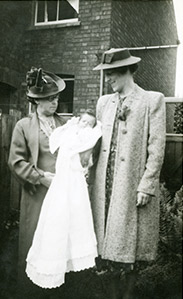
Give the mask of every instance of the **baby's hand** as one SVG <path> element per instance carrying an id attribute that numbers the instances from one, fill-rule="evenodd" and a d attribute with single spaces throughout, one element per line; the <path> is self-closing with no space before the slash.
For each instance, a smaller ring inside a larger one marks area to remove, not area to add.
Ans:
<path id="1" fill-rule="evenodd" d="M 50 186 L 55 174 L 50 172 L 44 172 L 44 176 L 40 178 L 40 183 L 46 187 L 49 188 L 49 186 Z"/>
<path id="2" fill-rule="evenodd" d="M 88 164 L 88 160 L 85 159 L 80 157 L 80 161 L 83 168 L 86 168 Z"/>
<path id="3" fill-rule="evenodd" d="M 80 156 L 80 160 L 82 167 L 87 167 L 88 163 L 89 165 L 89 161 L 92 151 L 92 149 L 88 150 L 79 154 Z"/>
<path id="4" fill-rule="evenodd" d="M 55 175 L 55 173 L 49 172 L 44 172 L 44 176 L 48 177 L 53 179 Z"/>

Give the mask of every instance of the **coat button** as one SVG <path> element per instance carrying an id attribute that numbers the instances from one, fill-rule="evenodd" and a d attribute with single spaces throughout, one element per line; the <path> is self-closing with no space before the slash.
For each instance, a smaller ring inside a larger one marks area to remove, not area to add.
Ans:
<path id="1" fill-rule="evenodd" d="M 119 158 L 122 160 L 120 161 L 125 161 L 125 158 L 123 157 Z"/>
<path id="2" fill-rule="evenodd" d="M 127 132 L 127 131 L 124 127 L 122 130 L 123 135 L 124 134 L 128 133 Z"/>

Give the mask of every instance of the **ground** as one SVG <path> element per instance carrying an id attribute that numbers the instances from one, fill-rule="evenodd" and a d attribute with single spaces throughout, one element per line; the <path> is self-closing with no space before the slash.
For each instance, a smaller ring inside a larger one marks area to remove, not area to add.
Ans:
<path id="1" fill-rule="evenodd" d="M 135 296 L 133 299 L 182 299 L 181 286 L 181 265 L 179 257 L 173 259 L 165 253 L 167 258 L 159 261 L 148 268 L 141 271 L 135 284 Z M 109 290 L 110 274 L 99 275 L 92 269 L 68 274 L 66 278 L 66 283 L 61 287 L 56 289 L 56 291 L 42 292 L 38 299 L 110 299 L 109 294 Z M 0 299 L 19 299 L 18 295 L 16 295 L 17 287 L 17 270 L 18 248 L 18 221 L 13 221 L 11 222 L 7 222 L 4 228 L 4 231 L 1 237 L 0 264 Z M 124 286 L 124 282 L 122 279 L 121 282 L 122 287 Z M 33 296 L 30 296 L 30 299 L 37 299 Z M 21 299 L 25 299 L 22 296 Z"/>

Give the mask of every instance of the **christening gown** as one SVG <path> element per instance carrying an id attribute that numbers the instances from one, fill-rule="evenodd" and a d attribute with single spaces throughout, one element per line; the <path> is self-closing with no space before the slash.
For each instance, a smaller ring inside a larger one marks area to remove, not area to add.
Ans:
<path id="1" fill-rule="evenodd" d="M 56 165 L 56 173 L 44 200 L 40 214 L 38 224 L 34 236 L 32 244 L 27 256 L 26 263 L 26 271 L 27 275 L 33 283 L 43 288 L 53 288 L 58 287 L 65 282 L 65 273 L 72 271 L 80 271 L 94 266 L 97 253 L 97 245 L 94 231 L 92 215 L 84 169 L 81 165 L 79 153 L 92 149 L 101 135 L 101 124 L 99 123 L 93 128 L 78 129 L 78 118 L 74 118 L 65 125 L 56 129 L 50 137 L 50 150 L 53 154 L 58 148 L 58 155 Z"/>

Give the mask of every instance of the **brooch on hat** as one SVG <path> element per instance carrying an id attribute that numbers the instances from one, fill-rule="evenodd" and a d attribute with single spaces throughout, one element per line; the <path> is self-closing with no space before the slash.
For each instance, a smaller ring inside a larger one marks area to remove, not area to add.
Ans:
<path id="1" fill-rule="evenodd" d="M 105 51 L 102 55 L 101 63 L 104 64 L 104 63 L 109 64 L 111 63 L 114 55 L 114 53 L 106 52 Z"/>
<path id="2" fill-rule="evenodd" d="M 104 63 L 109 64 L 111 63 L 114 55 L 113 53 L 106 53 L 105 56 L 104 61 L 105 59 Z"/>

